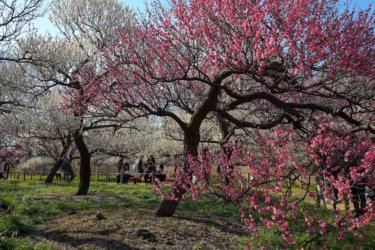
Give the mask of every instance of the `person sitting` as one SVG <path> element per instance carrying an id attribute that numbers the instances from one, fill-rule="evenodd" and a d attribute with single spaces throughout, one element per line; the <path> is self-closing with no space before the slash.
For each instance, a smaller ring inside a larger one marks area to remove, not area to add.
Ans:
<path id="1" fill-rule="evenodd" d="M 146 170 L 144 178 L 145 183 L 150 183 L 152 182 L 152 178 L 153 178 L 156 171 L 155 166 L 151 161 L 148 161 L 146 164 Z"/>
<path id="2" fill-rule="evenodd" d="M 138 160 L 131 166 L 129 171 L 125 171 L 125 175 L 126 174 L 130 175 L 126 177 L 127 182 L 129 179 L 134 181 L 134 184 L 138 183 L 136 182 L 141 182 L 141 178 L 143 174 L 143 156 L 141 156 L 139 160 Z"/>
<path id="3" fill-rule="evenodd" d="M 155 178 L 158 178 L 161 182 L 162 180 L 162 182 L 166 180 L 167 176 L 167 172 L 166 169 L 165 169 L 163 164 L 160 164 L 157 169 L 155 176 Z"/>
<path id="4" fill-rule="evenodd" d="M 153 155 L 150 155 L 146 162 L 150 162 L 154 167 L 156 167 L 156 163 L 155 159 Z"/>
<path id="5" fill-rule="evenodd" d="M 131 173 L 130 169 L 130 165 L 127 161 L 126 163 L 122 164 L 120 171 L 120 173 L 116 176 L 117 184 L 121 183 L 123 183 L 128 184 L 129 178 L 134 177 L 133 173 Z M 121 174 L 122 176 L 122 182 L 121 181 Z"/>

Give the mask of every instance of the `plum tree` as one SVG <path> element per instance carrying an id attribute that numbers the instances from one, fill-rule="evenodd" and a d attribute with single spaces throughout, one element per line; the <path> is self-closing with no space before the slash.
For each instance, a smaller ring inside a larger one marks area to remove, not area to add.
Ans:
<path id="1" fill-rule="evenodd" d="M 270 227 L 278 226 L 287 241 L 294 244 L 290 232 L 289 218 L 284 211 L 290 211 L 293 219 L 296 203 L 287 204 L 284 196 L 277 201 L 277 205 L 264 206 L 258 204 L 271 202 L 270 192 L 282 192 L 284 180 L 296 170 L 309 181 L 319 168 L 312 166 L 311 153 L 306 161 L 298 160 L 291 148 L 298 148 L 306 153 L 308 141 L 317 136 L 319 127 L 327 127 L 345 134 L 355 133 L 362 138 L 360 145 L 369 145 L 364 138 L 374 133 L 374 56 L 374 12 L 370 7 L 364 11 L 348 10 L 340 11 L 335 0 L 321 1 L 316 0 L 300 1 L 284 0 L 280 1 L 172 0 L 170 6 L 165 7 L 158 1 L 153 2 L 147 12 L 147 17 L 137 23 L 131 33 L 119 31 L 117 42 L 102 47 L 103 57 L 96 61 L 95 66 L 78 72 L 76 76 L 86 94 L 82 96 L 76 95 L 75 106 L 90 107 L 100 106 L 103 100 L 109 100 L 112 105 L 134 117 L 153 115 L 172 119 L 183 131 L 185 162 L 180 169 L 177 180 L 171 192 L 156 211 L 157 216 L 170 216 L 174 214 L 178 201 L 188 193 L 195 194 L 197 190 L 191 181 L 193 175 L 200 177 L 200 181 L 204 183 L 206 168 L 210 169 L 210 159 L 215 159 L 216 164 L 227 168 L 228 174 L 233 177 L 233 159 L 243 157 L 239 152 L 252 152 L 245 149 L 223 149 L 217 158 L 200 152 L 198 147 L 201 140 L 200 129 L 207 117 L 216 113 L 221 121 L 223 134 L 230 136 L 230 128 L 251 128 L 257 130 L 274 130 L 276 138 L 259 135 L 256 139 L 263 154 L 256 159 L 249 157 L 242 161 L 255 175 L 253 188 L 240 193 L 231 177 L 223 187 L 237 204 L 246 199 L 249 208 L 241 208 L 244 222 L 255 234 L 257 222 L 249 211 L 256 210 L 261 214 L 272 214 L 273 221 L 264 218 L 263 222 Z M 371 206 L 361 221 L 362 225 L 373 217 Z M 364 155 L 372 154 L 369 146 L 362 149 Z M 348 214 L 349 228 L 356 223 Z M 260 188 L 260 184 L 274 183 L 267 188 Z M 327 222 L 322 221 L 320 225 L 323 233 Z M 306 216 L 307 225 L 312 225 L 311 220 Z M 187 119 L 180 114 L 189 114 Z"/>

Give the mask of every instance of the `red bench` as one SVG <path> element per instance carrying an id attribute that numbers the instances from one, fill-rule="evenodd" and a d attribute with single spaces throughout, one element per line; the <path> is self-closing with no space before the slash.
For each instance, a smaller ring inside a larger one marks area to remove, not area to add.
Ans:
<path id="1" fill-rule="evenodd" d="M 130 176 L 129 181 L 133 181 L 135 185 L 138 182 L 142 182 L 142 178 L 140 177 L 131 177 Z M 168 183 L 170 184 L 174 183 L 175 179 L 176 178 L 167 178 L 163 181 L 161 182 L 164 183 Z"/>
<path id="2" fill-rule="evenodd" d="M 129 179 L 130 181 L 134 181 L 134 184 L 138 183 L 136 182 L 141 182 L 141 177 L 130 177 Z"/>
<path id="3" fill-rule="evenodd" d="M 170 183 L 171 184 L 175 182 L 175 179 L 173 178 L 167 178 L 162 182 L 166 183 Z"/>

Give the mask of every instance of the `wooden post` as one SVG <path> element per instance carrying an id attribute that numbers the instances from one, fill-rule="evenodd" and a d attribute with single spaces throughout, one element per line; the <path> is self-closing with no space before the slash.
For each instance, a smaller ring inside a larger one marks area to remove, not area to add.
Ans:
<path id="1" fill-rule="evenodd" d="M 31 169 L 30 172 L 30 180 L 32 180 L 33 175 L 32 177 L 33 174 Z"/>

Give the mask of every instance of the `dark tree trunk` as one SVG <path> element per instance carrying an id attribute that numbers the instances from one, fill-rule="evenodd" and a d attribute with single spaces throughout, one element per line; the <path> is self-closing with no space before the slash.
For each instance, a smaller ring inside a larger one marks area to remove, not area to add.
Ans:
<path id="1" fill-rule="evenodd" d="M 59 157 L 58 159 L 53 166 L 45 181 L 46 184 L 51 184 L 59 168 L 63 162 L 64 158 L 63 157 Z"/>
<path id="2" fill-rule="evenodd" d="M 190 122 L 187 126 L 181 125 L 184 132 L 184 154 L 185 158 L 184 167 L 185 172 L 189 167 L 186 158 L 189 155 L 198 156 L 198 147 L 200 140 L 200 135 L 199 133 L 201 125 L 203 121 L 206 117 L 208 113 L 217 109 L 218 97 L 220 93 L 220 84 L 223 79 L 228 75 L 228 71 L 221 71 L 212 83 L 213 87 L 209 90 L 207 94 L 207 98 L 203 101 L 191 118 Z M 172 195 L 178 199 L 176 200 L 172 200 L 164 199 L 162 203 L 155 211 L 155 216 L 164 217 L 169 217 L 174 215 L 180 199 L 188 191 L 182 187 L 176 187 L 176 189 L 172 189 Z M 186 189 L 190 189 L 189 185 Z M 193 178 L 190 175 L 189 178 Z"/>
<path id="3" fill-rule="evenodd" d="M 220 145 L 221 149 L 223 149 L 225 148 L 225 144 L 229 141 L 230 137 L 233 133 L 233 131 L 231 131 L 231 127 L 229 122 L 223 118 L 223 116 L 218 113 L 216 113 L 216 117 L 218 122 L 221 134 L 222 139 L 221 137 Z M 217 167 L 217 172 L 220 177 L 222 176 L 221 170 L 221 166 L 219 164 Z M 229 157 L 227 158 L 230 158 L 230 155 L 228 155 Z"/>
<path id="4" fill-rule="evenodd" d="M 71 165 L 72 164 L 68 164 L 67 168 L 69 175 L 69 177 L 67 181 L 70 182 L 72 182 L 74 180 L 75 176 L 74 172 Z"/>
<path id="5" fill-rule="evenodd" d="M 179 200 L 173 200 L 165 198 L 159 206 L 154 212 L 155 216 L 160 217 L 169 217 L 173 216 L 182 197 L 187 191 L 187 190 L 181 187 L 177 187 L 177 189 L 172 189 L 169 195 L 177 198 Z M 198 154 L 198 146 L 200 141 L 200 137 L 199 133 L 185 133 L 184 144 L 184 154 L 186 158 L 189 155 L 197 156 Z M 188 167 L 189 167 L 187 162 L 185 159 L 184 165 L 185 166 L 183 166 L 186 171 Z M 192 176 L 189 177 L 192 178 Z"/>
<path id="6" fill-rule="evenodd" d="M 160 217 L 169 217 L 173 216 L 176 210 L 179 203 L 179 201 L 164 199 L 157 209 L 155 211 L 155 216 Z"/>
<path id="7" fill-rule="evenodd" d="M 64 141 L 62 142 L 63 146 L 63 149 L 60 154 L 54 165 L 51 170 L 45 181 L 45 183 L 50 184 L 52 183 L 54 176 L 55 178 L 56 173 L 63 162 L 64 160 L 64 158 L 69 150 L 70 147 L 72 143 L 72 141 L 70 137 L 68 137 L 66 143 Z"/>
<path id="8" fill-rule="evenodd" d="M 76 194 L 79 195 L 87 195 L 89 189 L 91 173 L 90 163 L 91 157 L 83 138 L 82 131 L 80 130 L 76 130 L 74 134 L 74 138 L 76 146 L 80 154 L 80 181 L 78 190 Z"/>

